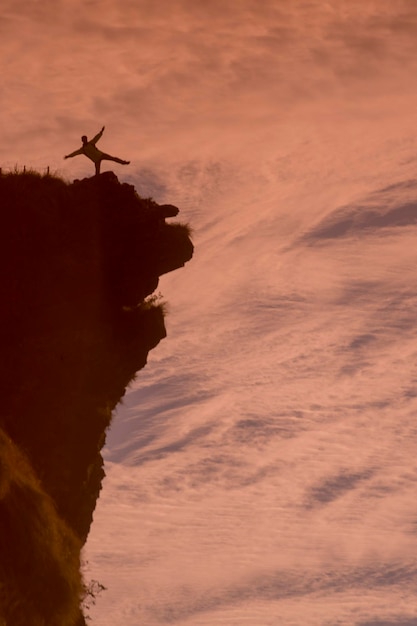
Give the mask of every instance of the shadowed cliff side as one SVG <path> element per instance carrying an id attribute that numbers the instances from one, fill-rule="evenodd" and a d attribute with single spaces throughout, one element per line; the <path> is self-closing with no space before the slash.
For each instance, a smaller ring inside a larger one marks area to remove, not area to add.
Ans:
<path id="1" fill-rule="evenodd" d="M 74 618 L 74 602 L 77 607 L 80 597 L 79 548 L 86 541 L 104 473 L 101 452 L 113 410 L 138 370 L 145 365 L 148 353 L 165 335 L 163 307 L 145 299 L 157 288 L 159 275 L 180 267 L 192 257 L 193 249 L 188 226 L 164 221 L 179 212 L 175 207 L 140 198 L 132 185 L 121 184 L 111 171 L 69 185 L 57 177 L 26 173 L 0 174 L 0 201 L 2 225 L 0 232 L 0 274 L 3 296 L 0 300 L 1 380 L 0 439 L 0 623 L 10 626 L 84 623 L 81 617 Z M 50 593 L 46 602 L 34 579 L 41 576 L 55 580 L 57 606 L 52 608 Z M 45 557 L 49 570 L 43 573 L 31 563 L 41 549 L 45 552 L 46 536 L 56 537 Z M 59 565 L 60 553 L 65 562 L 73 564 L 72 573 Z M 13 518 L 23 514 L 26 526 L 22 529 Z M 42 527 L 49 529 L 44 535 L 36 531 Z M 20 534 L 29 537 L 25 543 L 20 540 Z"/>

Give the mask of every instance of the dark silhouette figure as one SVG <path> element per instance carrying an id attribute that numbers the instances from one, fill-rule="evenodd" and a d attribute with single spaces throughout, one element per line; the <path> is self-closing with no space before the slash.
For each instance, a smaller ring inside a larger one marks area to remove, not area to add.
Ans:
<path id="1" fill-rule="evenodd" d="M 101 137 L 105 128 L 104 125 L 100 132 L 89 141 L 85 135 L 81 138 L 83 144 L 81 148 L 65 156 L 64 159 L 70 158 L 80 154 L 84 154 L 95 163 L 96 175 L 100 175 L 100 168 L 102 160 L 107 160 L 114 161 L 121 164 L 128 164 L 131 162 L 110 155 L 99 150 L 96 146 L 97 142 Z"/>

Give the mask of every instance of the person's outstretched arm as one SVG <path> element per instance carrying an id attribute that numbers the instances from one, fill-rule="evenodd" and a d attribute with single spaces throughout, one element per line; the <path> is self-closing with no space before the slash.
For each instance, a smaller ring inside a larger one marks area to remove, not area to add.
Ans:
<path id="1" fill-rule="evenodd" d="M 101 137 L 104 131 L 105 127 L 104 125 L 101 130 L 89 143 L 91 143 L 96 144 L 96 143 Z"/>
<path id="2" fill-rule="evenodd" d="M 70 158 L 83 153 L 82 149 L 81 148 L 65 156 L 64 155 L 64 159 Z"/>

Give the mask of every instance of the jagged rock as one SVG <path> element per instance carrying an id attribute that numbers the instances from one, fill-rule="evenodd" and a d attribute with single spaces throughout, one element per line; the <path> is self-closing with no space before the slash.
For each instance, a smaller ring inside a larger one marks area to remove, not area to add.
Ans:
<path id="1" fill-rule="evenodd" d="M 165 204 L 160 206 L 161 215 L 163 218 L 174 217 L 179 214 L 179 210 L 176 206 L 169 204 Z"/>
<path id="2" fill-rule="evenodd" d="M 193 249 L 187 225 L 165 222 L 165 217 L 176 215 L 173 205 L 158 205 L 153 200 L 140 198 L 132 185 L 121 183 L 111 171 L 69 184 L 58 178 L 31 173 L 0 175 L 0 203 L 2 215 L 0 234 L 0 281 L 4 296 L 0 301 L 0 338 L 3 359 L 0 365 L 1 394 L 0 429 L 27 458 L 27 465 L 56 509 L 58 518 L 84 543 L 87 537 L 104 473 L 101 451 L 113 411 L 137 371 L 145 365 L 148 353 L 166 335 L 162 305 L 142 303 L 157 287 L 160 275 L 180 267 L 192 257 Z M 9 532 L 2 510 L 2 492 L 0 488 L 0 534 Z M 2 594 L 6 573 L 0 569 L 0 624 L 2 615 Z M 0 447 L 0 487 L 8 469 L 2 461 Z M 11 617 L 6 623 L 16 626 Z"/>

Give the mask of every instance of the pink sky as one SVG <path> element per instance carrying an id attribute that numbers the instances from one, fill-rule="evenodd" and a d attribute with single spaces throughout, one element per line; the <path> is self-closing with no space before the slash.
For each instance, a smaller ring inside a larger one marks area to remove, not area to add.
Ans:
<path id="1" fill-rule="evenodd" d="M 0 166 L 50 166 L 69 178 L 92 175 L 94 166 L 82 157 L 63 162 L 62 156 L 79 147 L 81 134 L 93 135 L 105 124 L 101 149 L 131 161 L 131 166 L 108 165 L 121 179 L 134 183 L 140 194 L 176 204 L 194 229 L 195 257 L 184 269 L 162 278 L 160 288 L 169 303 L 168 338 L 153 352 L 115 419 L 106 447 L 107 477 L 86 552 L 89 574 L 107 586 L 92 612 L 93 624 L 212 626 L 409 626 L 417 625 L 415 484 L 417 475 L 415 429 L 417 388 L 415 203 L 416 199 L 417 3 L 391 0 L 160 1 L 123 0 L 6 1 L 2 8 L 2 134 Z"/>
<path id="2" fill-rule="evenodd" d="M 128 0 L 25 2 L 6 0 L 2 13 L 3 139 L 0 156 L 2 164 L 29 163 L 49 164 L 71 174 L 80 164 L 62 162 L 60 156 L 77 147 L 81 133 L 93 134 L 106 123 L 108 136 L 102 139 L 106 149 L 124 153 L 134 162 L 131 172 L 149 162 L 182 161 L 209 155 L 216 159 L 233 154 L 239 146 L 247 151 L 258 136 L 265 148 L 265 134 L 269 131 L 279 147 L 281 132 L 294 132 L 301 119 L 322 126 L 349 112 L 355 117 L 381 116 L 396 98 L 415 97 L 414 75 L 415 69 L 417 8 L 413 2 L 368 1 L 308 2 L 297 1 L 229 2 L 162 1 L 158 3 Z"/>

